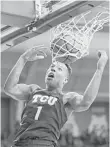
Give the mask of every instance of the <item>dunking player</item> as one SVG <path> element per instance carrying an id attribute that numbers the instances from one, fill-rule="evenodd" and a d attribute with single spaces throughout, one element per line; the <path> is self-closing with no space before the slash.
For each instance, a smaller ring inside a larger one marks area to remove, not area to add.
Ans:
<path id="1" fill-rule="evenodd" d="M 14 99 L 21 100 L 25 101 L 25 105 L 21 118 L 20 128 L 15 138 L 13 147 L 53 147 L 57 146 L 57 141 L 59 138 L 61 129 L 67 120 L 67 109 L 71 109 L 71 111 L 76 111 L 78 112 L 87 110 L 96 98 L 100 84 L 102 75 L 108 58 L 105 51 L 100 51 L 98 54 L 99 58 L 96 71 L 93 77 L 83 95 L 79 95 L 78 93 L 74 92 L 69 92 L 64 94 L 62 91 L 63 87 L 68 81 L 70 74 L 70 67 L 60 62 L 56 62 L 52 63 L 47 72 L 45 77 L 46 89 L 41 89 L 38 85 L 32 84 L 33 85 L 18 84 L 20 75 L 23 68 L 27 61 L 33 61 L 38 59 L 42 59 L 45 55 L 46 54 L 43 54 L 39 56 L 38 53 L 38 48 L 34 48 L 22 54 L 9 75 L 6 81 L 4 88 L 5 92 Z"/>

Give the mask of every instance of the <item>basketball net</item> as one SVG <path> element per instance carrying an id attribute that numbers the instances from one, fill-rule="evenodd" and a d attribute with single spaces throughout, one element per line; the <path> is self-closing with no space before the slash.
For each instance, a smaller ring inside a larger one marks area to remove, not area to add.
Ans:
<path id="1" fill-rule="evenodd" d="M 105 7 L 99 6 L 95 8 L 94 9 L 97 9 L 98 12 L 95 12 L 95 18 L 92 11 L 93 9 L 90 11 L 82 14 L 73 18 L 72 19 L 61 24 L 55 27 L 53 31 L 54 36 L 52 41 L 51 42 L 51 48 L 52 58 L 52 62 L 57 59 L 66 56 L 70 56 L 76 59 L 70 61 L 73 62 L 89 54 L 89 47 L 92 39 L 95 33 L 100 30 L 103 29 L 103 25 L 108 22 L 109 22 L 109 9 Z M 62 45 L 58 45 L 58 43 L 60 40 L 64 40 L 64 42 Z M 69 46 L 68 45 L 68 44 L 71 45 L 71 48 L 64 48 L 65 45 Z M 56 53 L 56 49 L 56 45 L 58 49 Z M 91 19 L 90 15 L 91 16 L 92 14 L 93 18 Z M 53 40 L 57 39 L 56 40 L 56 41 Z M 70 37 L 65 37 L 68 36 Z M 62 53 L 60 52 L 63 51 Z M 98 9 L 99 7 L 99 11 Z M 90 17 L 90 21 L 89 19 Z"/>

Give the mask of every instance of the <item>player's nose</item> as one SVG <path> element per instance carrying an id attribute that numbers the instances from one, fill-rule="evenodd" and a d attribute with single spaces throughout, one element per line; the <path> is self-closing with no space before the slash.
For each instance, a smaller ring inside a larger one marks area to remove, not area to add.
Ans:
<path id="1" fill-rule="evenodd" d="M 51 68 L 51 71 L 53 72 L 57 71 L 53 68 Z"/>

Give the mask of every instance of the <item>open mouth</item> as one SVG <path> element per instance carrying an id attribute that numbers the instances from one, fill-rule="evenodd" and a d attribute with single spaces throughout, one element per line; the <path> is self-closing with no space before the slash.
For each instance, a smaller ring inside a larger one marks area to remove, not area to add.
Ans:
<path id="1" fill-rule="evenodd" d="M 54 78 L 54 74 L 53 73 L 49 73 L 48 78 Z"/>

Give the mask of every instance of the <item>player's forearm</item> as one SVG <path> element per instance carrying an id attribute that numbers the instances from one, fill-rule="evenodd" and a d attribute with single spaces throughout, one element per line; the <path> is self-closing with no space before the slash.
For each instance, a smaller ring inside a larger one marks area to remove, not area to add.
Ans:
<path id="1" fill-rule="evenodd" d="M 84 93 L 83 101 L 85 104 L 85 106 L 86 104 L 88 108 L 91 104 L 92 104 L 96 97 L 97 96 L 100 85 L 103 72 L 103 69 L 97 69 L 92 79 L 86 89 Z"/>
<path id="2" fill-rule="evenodd" d="M 20 57 L 15 65 L 11 71 L 6 81 L 4 86 L 4 90 L 7 91 L 14 87 L 19 81 L 19 78 L 23 69 L 23 68 L 27 61 L 23 56 L 20 56 Z"/>

